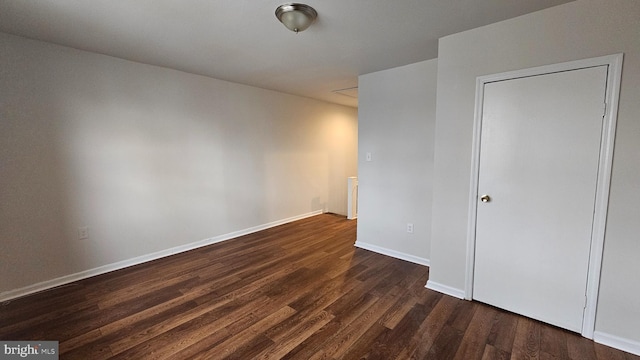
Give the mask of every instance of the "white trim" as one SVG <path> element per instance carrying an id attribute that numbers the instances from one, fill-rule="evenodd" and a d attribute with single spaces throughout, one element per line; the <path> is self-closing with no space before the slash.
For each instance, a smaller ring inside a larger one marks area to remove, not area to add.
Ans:
<path id="1" fill-rule="evenodd" d="M 484 97 L 484 87 L 486 83 L 505 80 L 598 66 L 608 66 L 606 97 L 607 109 L 603 122 L 595 206 L 592 233 L 586 293 L 587 300 L 583 317 L 582 330 L 581 335 L 588 338 L 594 338 L 595 318 L 597 306 L 597 298 L 599 286 L 609 193 L 618 105 L 622 68 L 623 54 L 615 54 L 607 56 L 568 62 L 478 77 L 476 81 L 476 97 L 473 134 L 472 157 L 468 216 L 466 266 L 464 298 L 469 300 L 473 298 L 473 276 L 475 257 L 476 217 L 478 190 L 478 177 L 479 173 L 482 108 Z"/>
<path id="2" fill-rule="evenodd" d="M 481 121 L 483 108 L 484 92 L 484 83 L 481 78 L 477 78 L 476 83 L 475 109 L 474 118 L 472 148 L 472 153 L 471 174 L 467 231 L 467 245 L 465 269 L 465 279 L 464 298 L 472 301 L 475 257 L 475 247 L 478 189 L 480 153 Z"/>
<path id="3" fill-rule="evenodd" d="M 425 258 L 419 257 L 405 253 L 375 245 L 370 244 L 360 241 L 356 241 L 355 246 L 363 249 L 368 250 L 384 255 L 399 259 L 426 266 L 430 266 L 430 260 Z"/>
<path id="4" fill-rule="evenodd" d="M 614 348 L 636 355 L 640 356 L 640 342 L 597 331 L 595 331 L 593 336 L 593 340 L 597 343 L 605 345 Z"/>
<path id="5" fill-rule="evenodd" d="M 426 288 L 451 296 L 461 299 L 465 299 L 465 292 L 464 290 L 452 287 L 435 282 L 431 280 L 428 280 L 425 286 Z"/>
<path id="6" fill-rule="evenodd" d="M 604 118 L 600 154 L 600 159 L 595 204 L 592 232 L 590 256 L 586 293 L 587 301 L 583 318 L 582 335 L 588 338 L 593 338 L 594 334 L 597 305 L 606 225 L 610 188 L 617 118 L 619 94 L 621 79 L 623 55 L 619 54 L 607 57 L 609 66 L 606 95 L 606 112 Z"/>
<path id="7" fill-rule="evenodd" d="M 52 279 L 34 284 L 21 288 L 0 293 L 0 302 L 13 299 L 67 284 L 76 281 L 143 263 L 165 257 L 199 248 L 245 235 L 306 218 L 322 214 L 323 210 L 318 210 L 312 212 L 240 230 L 191 243 L 171 248 L 113 263 Z"/>

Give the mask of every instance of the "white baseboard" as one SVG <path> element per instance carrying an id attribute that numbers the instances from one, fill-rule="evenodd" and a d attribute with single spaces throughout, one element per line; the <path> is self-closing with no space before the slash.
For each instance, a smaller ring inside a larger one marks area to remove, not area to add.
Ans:
<path id="1" fill-rule="evenodd" d="M 371 244 L 365 243 L 360 241 L 356 241 L 355 246 L 364 249 L 368 250 L 388 256 L 407 261 L 421 265 L 428 266 L 430 265 L 430 260 L 425 258 L 419 257 L 412 255 Z"/>
<path id="2" fill-rule="evenodd" d="M 128 267 L 165 257 L 202 247 L 256 232 L 298 220 L 322 214 L 323 210 L 319 210 L 308 213 L 284 219 L 217 236 L 199 241 L 140 256 L 125 260 L 90 269 L 34 284 L 21 288 L 0 293 L 0 302 L 13 299 L 67 284 L 76 281 Z"/>
<path id="3" fill-rule="evenodd" d="M 640 356 L 640 342 L 597 331 L 595 330 L 593 340 L 598 343 L 614 348 L 636 355 Z"/>
<path id="4" fill-rule="evenodd" d="M 461 299 L 465 299 L 465 294 L 464 290 L 452 287 L 435 282 L 431 280 L 428 280 L 425 286 L 427 288 L 441 293 L 455 297 Z"/>

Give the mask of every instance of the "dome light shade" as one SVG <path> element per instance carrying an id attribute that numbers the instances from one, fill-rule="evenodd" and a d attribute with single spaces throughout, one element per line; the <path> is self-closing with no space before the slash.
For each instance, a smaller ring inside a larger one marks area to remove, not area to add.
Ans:
<path id="1" fill-rule="evenodd" d="M 288 29 L 297 33 L 308 28 L 317 17 L 317 13 L 315 9 L 305 4 L 294 3 L 282 4 L 276 9 L 275 14 L 279 21 L 283 23 Z"/>

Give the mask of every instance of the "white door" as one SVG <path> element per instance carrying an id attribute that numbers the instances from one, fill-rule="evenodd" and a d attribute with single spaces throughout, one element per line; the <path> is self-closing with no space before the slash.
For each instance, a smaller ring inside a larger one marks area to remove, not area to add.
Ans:
<path id="1" fill-rule="evenodd" d="M 485 84 L 482 113 L 478 192 L 480 199 L 477 207 L 473 299 L 580 333 L 582 328 L 597 180 L 607 74 L 607 65 L 587 68 L 493 82 Z"/>

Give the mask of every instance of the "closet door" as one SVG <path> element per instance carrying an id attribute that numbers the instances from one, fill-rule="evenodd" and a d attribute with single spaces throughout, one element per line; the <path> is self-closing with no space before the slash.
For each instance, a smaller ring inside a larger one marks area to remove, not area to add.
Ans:
<path id="1" fill-rule="evenodd" d="M 582 328 L 597 180 L 607 75 L 607 65 L 492 82 L 484 84 L 478 187 L 479 200 L 477 208 L 473 295 L 473 299 L 580 333 Z"/>

